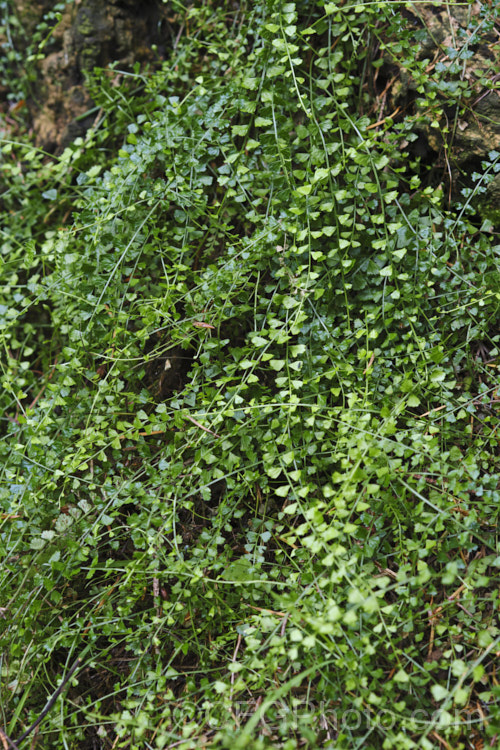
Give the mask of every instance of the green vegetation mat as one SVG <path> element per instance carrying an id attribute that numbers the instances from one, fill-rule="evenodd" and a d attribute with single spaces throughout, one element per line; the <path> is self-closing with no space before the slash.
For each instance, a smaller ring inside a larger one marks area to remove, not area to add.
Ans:
<path id="1" fill-rule="evenodd" d="M 0 567 L 1 742 L 19 741 L 19 748 L 339 748 L 496 748 L 500 731 L 499 684 L 499 396 L 500 240 L 492 222 L 479 216 L 480 198 L 500 168 L 500 153 L 492 151 L 459 197 L 450 201 L 447 165 L 438 177 L 412 147 L 428 125 L 443 129 L 443 110 L 466 116 L 478 94 L 469 87 L 462 41 L 456 40 L 457 67 L 429 65 L 400 2 L 282 2 L 172 4 L 178 43 L 155 70 L 96 70 L 86 82 L 99 109 L 93 128 L 54 157 L 4 130 L 0 283 L 1 400 Z M 384 111 L 377 77 L 392 60 L 416 80 L 414 105 L 396 114 Z M 496 4 L 466 4 L 476 34 L 498 24 Z M 39 725 L 23 738 L 76 660 L 81 660 Z"/>

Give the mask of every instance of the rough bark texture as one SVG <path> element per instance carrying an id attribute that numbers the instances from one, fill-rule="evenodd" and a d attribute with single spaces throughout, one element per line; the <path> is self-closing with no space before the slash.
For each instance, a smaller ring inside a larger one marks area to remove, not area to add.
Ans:
<path id="1" fill-rule="evenodd" d="M 487 31 L 481 24 L 481 3 L 477 2 L 467 5 L 444 4 L 437 6 L 430 2 L 412 4 L 411 12 L 405 14 L 412 28 L 419 32 L 420 60 L 429 60 L 426 70 L 431 76 L 438 63 L 447 67 L 453 62 L 452 50 L 459 54 L 463 50 L 473 55 L 460 61 L 461 73 L 447 79 L 467 83 L 473 95 L 456 105 L 447 104 L 447 93 L 442 90 L 437 94 L 444 105 L 444 113 L 439 124 L 443 127 L 447 126 L 449 132 L 446 137 L 448 148 L 445 156 L 444 143 L 440 130 L 428 124 L 422 126 L 427 145 L 437 154 L 441 154 L 451 170 L 452 185 L 455 196 L 459 197 L 460 188 L 471 185 L 470 175 L 474 172 L 482 173 L 481 160 L 488 160 L 488 152 L 500 149 L 500 91 L 484 88 L 478 80 L 485 77 L 494 84 L 499 80 L 500 50 L 500 29 L 497 25 Z M 392 107 L 404 109 L 419 96 L 416 82 L 401 67 L 397 72 L 397 82 L 391 89 Z M 482 203 L 486 211 L 494 215 L 497 208 L 500 220 L 500 175 L 497 175 Z M 460 115 L 459 110 L 465 105 L 465 112 Z"/>
<path id="2" fill-rule="evenodd" d="M 92 124 L 95 113 L 85 117 L 85 113 L 92 109 L 93 103 L 85 84 L 85 74 L 96 66 L 103 67 L 118 60 L 119 66 L 130 70 L 134 62 L 144 62 L 165 54 L 165 48 L 172 45 L 175 34 L 170 26 L 168 8 L 158 0 L 75 0 L 67 5 L 46 49 L 47 54 L 40 64 L 38 79 L 28 103 L 37 145 L 56 153 Z M 500 149 L 500 90 L 487 90 L 477 82 L 485 75 L 494 81 L 499 79 L 500 30 L 497 26 L 486 30 L 470 21 L 480 20 L 481 2 L 466 5 L 444 4 L 437 6 L 430 2 L 413 4 L 402 11 L 409 24 L 419 34 L 420 60 L 429 60 L 426 70 L 431 76 L 437 64 L 451 65 L 450 50 L 471 50 L 474 56 L 464 61 L 463 70 L 456 80 L 467 82 L 474 93 L 466 103 L 466 114 L 458 115 L 461 105 L 447 106 L 445 92 L 439 94 L 445 104 L 441 125 L 448 125 L 448 147 L 446 152 L 440 130 L 422 123 L 421 150 L 441 155 L 456 198 L 460 196 L 460 188 L 470 183 L 470 176 L 474 171 L 482 172 L 481 161 L 488 158 L 488 152 Z M 407 71 L 388 57 L 386 66 L 395 81 L 388 93 L 387 106 L 407 112 L 418 97 L 417 85 Z M 27 44 L 44 14 L 54 6 L 51 0 L 17 0 L 16 9 Z M 483 203 L 484 208 L 500 220 L 500 175 L 496 176 Z M 153 53 L 152 44 L 157 45 L 158 51 Z"/>
<path id="3" fill-rule="evenodd" d="M 83 116 L 94 105 L 85 85 L 85 74 L 95 67 L 103 67 L 116 60 L 120 67 L 130 70 L 134 63 L 150 61 L 163 54 L 170 41 L 167 8 L 155 0 L 76 0 L 66 6 L 61 20 L 52 33 L 47 54 L 40 64 L 38 80 L 28 103 L 37 144 L 50 151 L 59 151 L 70 141 L 84 132 L 92 123 L 94 115 Z M 16 10 L 28 37 L 53 4 L 47 0 L 22 0 Z M 156 56 L 152 50 L 152 45 L 157 45 Z"/>

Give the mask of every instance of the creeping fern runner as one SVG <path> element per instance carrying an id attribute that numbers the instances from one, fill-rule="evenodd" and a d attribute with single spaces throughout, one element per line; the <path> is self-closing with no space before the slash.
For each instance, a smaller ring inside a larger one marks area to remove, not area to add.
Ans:
<path id="1" fill-rule="evenodd" d="M 156 73 L 134 73 L 143 92 L 124 109 L 106 71 L 96 71 L 89 87 L 107 119 L 55 158 L 6 137 L 2 152 L 8 183 L 3 196 L 1 323 L 3 403 L 1 462 L 2 723 L 13 740 L 34 721 L 77 656 L 83 664 L 38 729 L 40 747 L 252 747 L 410 748 L 459 747 L 470 737 L 492 738 L 500 727 L 494 655 L 498 650 L 498 416 L 498 246 L 492 226 L 478 223 L 468 196 L 460 207 L 449 205 L 441 184 L 433 184 L 408 145 L 415 139 L 415 112 L 380 118 L 373 99 L 381 44 L 419 67 L 414 43 L 397 3 L 197 3 L 187 13 L 178 46 Z M 492 151 L 484 174 L 497 174 L 500 155 Z"/>

